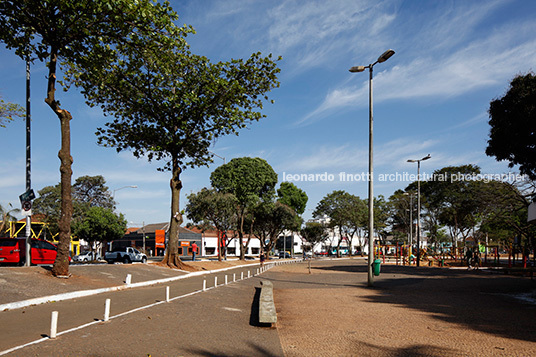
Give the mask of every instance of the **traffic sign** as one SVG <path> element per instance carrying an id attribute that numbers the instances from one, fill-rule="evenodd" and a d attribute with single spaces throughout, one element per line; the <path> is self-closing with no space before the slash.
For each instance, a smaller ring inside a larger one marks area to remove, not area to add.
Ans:
<path id="1" fill-rule="evenodd" d="M 36 197 L 34 192 L 33 189 L 29 189 L 24 193 L 19 196 L 21 203 L 22 204 L 27 201 L 31 201 L 32 200 Z"/>
<path id="2" fill-rule="evenodd" d="M 32 205 L 31 201 L 26 201 L 22 202 L 22 209 L 25 211 L 30 211 L 32 207 Z"/>

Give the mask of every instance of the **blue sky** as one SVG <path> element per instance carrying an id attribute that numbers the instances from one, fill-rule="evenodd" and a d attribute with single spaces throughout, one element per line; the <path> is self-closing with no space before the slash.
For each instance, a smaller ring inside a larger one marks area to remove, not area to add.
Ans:
<path id="1" fill-rule="evenodd" d="M 514 75 L 536 69 L 536 1 L 444 1 L 310 0 L 306 1 L 194 0 L 171 2 L 180 17 L 178 23 L 192 25 L 198 33 L 187 38 L 193 52 L 204 55 L 215 61 L 244 57 L 258 51 L 282 56 L 279 88 L 270 93 L 276 104 L 266 104 L 263 112 L 267 117 L 252 125 L 238 136 L 222 138 L 214 144 L 213 152 L 229 161 L 233 158 L 247 156 L 264 158 L 275 169 L 281 182 L 283 175 L 320 174 L 333 175 L 333 180 L 293 181 L 310 196 L 304 218 L 309 219 L 319 199 L 334 190 L 345 190 L 363 198 L 367 198 L 367 182 L 341 182 L 340 173 L 359 175 L 368 171 L 368 72 L 350 74 L 349 67 L 373 63 L 387 48 L 397 52 L 388 61 L 374 66 L 374 145 L 375 195 L 389 196 L 397 189 L 406 187 L 410 181 L 379 180 L 379 174 L 416 174 L 416 164 L 407 163 L 407 159 L 419 159 L 430 153 L 433 158 L 422 163 L 421 172 L 431 174 L 434 170 L 451 165 L 476 164 L 487 174 L 510 173 L 507 164 L 484 155 L 489 130 L 487 111 L 491 100 L 504 94 Z M 135 159 L 131 154 L 97 146 L 94 132 L 107 121 L 98 109 L 88 107 L 75 88 L 66 93 L 58 90 L 57 97 L 73 115 L 72 132 L 73 180 L 82 175 L 103 175 L 118 202 L 117 210 L 125 214 L 130 226 L 167 221 L 170 216 L 169 173 L 157 172 L 159 164 Z M 37 62 L 32 68 L 32 185 L 35 191 L 59 182 L 59 122 L 44 102 L 46 68 Z M 20 206 L 18 196 L 25 191 L 25 123 L 20 120 L 0 129 L 0 204 Z M 12 53 L 0 46 L 0 93 L 4 99 L 22 104 L 25 100 L 25 64 Z M 211 166 L 185 170 L 182 176 L 184 187 L 181 197 L 181 208 L 185 207 L 187 195 L 209 185 L 209 174 L 224 161 L 216 156 Z M 138 188 L 120 188 L 132 185 Z"/>

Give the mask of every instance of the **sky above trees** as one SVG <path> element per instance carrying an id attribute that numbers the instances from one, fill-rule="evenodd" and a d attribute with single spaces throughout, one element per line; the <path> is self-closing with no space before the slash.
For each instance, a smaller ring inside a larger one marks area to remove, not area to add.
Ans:
<path id="1" fill-rule="evenodd" d="M 307 220 L 322 197 L 335 190 L 343 190 L 363 198 L 367 196 L 367 181 L 341 181 L 341 172 L 361 178 L 368 166 L 368 73 L 349 73 L 349 67 L 372 63 L 385 50 L 392 48 L 397 53 L 387 61 L 374 66 L 375 174 L 416 173 L 416 164 L 406 163 L 407 159 L 419 159 L 430 153 L 432 158 L 422 163 L 421 172 L 430 174 L 441 167 L 471 164 L 479 165 L 484 173 L 499 174 L 511 171 L 504 162 L 500 163 L 485 155 L 489 129 L 487 111 L 491 100 L 504 95 L 513 76 L 536 69 L 536 2 L 530 1 L 297 1 L 193 1 L 170 1 L 179 16 L 178 24 L 191 24 L 198 33 L 187 37 L 193 52 L 216 61 L 247 57 L 257 51 L 283 57 L 279 64 L 281 87 L 273 91 L 274 104 L 266 104 L 263 113 L 268 116 L 237 136 L 226 137 L 216 141 L 210 150 L 217 155 L 209 168 L 186 169 L 182 175 L 185 189 L 181 197 L 181 206 L 185 208 L 187 195 L 210 185 L 210 173 L 233 158 L 247 156 L 263 158 L 275 169 L 281 183 L 283 175 L 315 175 L 315 181 L 292 181 L 310 196 L 304 216 Z M 168 174 L 156 171 L 157 164 L 135 159 L 129 152 L 117 154 L 113 149 L 97 146 L 94 132 L 107 121 L 100 110 L 86 106 L 81 94 L 74 89 L 61 94 L 62 105 L 73 112 L 72 133 L 73 177 L 103 175 L 116 198 L 117 210 L 125 214 L 130 226 L 169 220 L 170 196 Z M 59 183 L 59 124 L 44 102 L 45 65 L 36 63 L 32 68 L 32 184 L 35 191 Z M 0 205 L 19 204 L 18 196 L 25 191 L 25 124 L 19 119 L 0 129 Z M 0 96 L 5 100 L 23 105 L 25 101 L 25 63 L 2 46 L 0 50 Z M 375 194 L 388 197 L 397 189 L 406 187 L 410 182 L 402 180 L 379 180 L 376 175 Z M 138 188 L 121 188 L 133 185 Z"/>

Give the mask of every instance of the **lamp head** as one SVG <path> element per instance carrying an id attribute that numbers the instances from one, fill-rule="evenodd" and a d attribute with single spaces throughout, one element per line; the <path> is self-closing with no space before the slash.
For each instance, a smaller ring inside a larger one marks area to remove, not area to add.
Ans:
<path id="1" fill-rule="evenodd" d="M 395 51 L 391 49 L 390 49 L 386 51 L 381 55 L 380 55 L 377 61 L 379 63 L 385 62 L 388 59 L 393 55 L 395 54 Z"/>
<path id="2" fill-rule="evenodd" d="M 421 161 L 427 160 L 431 158 L 431 156 L 429 153 L 427 156 L 421 159 Z"/>
<path id="3" fill-rule="evenodd" d="M 358 72 L 362 72 L 364 71 L 366 67 L 364 66 L 354 66 L 349 69 L 350 72 L 354 73 Z"/>

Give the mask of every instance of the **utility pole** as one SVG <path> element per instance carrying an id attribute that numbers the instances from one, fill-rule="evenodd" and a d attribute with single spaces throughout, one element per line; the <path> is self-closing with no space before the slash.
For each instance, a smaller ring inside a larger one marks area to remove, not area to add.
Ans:
<path id="1" fill-rule="evenodd" d="M 31 122 L 30 89 L 30 62 L 27 58 L 26 65 L 26 192 L 31 192 Z M 31 250 L 31 202 L 29 211 L 26 217 L 26 242 L 25 246 L 26 252 L 26 257 L 25 266 L 31 266 L 31 256 L 30 258 Z M 23 207 L 23 211 L 24 210 L 29 207 Z"/>

